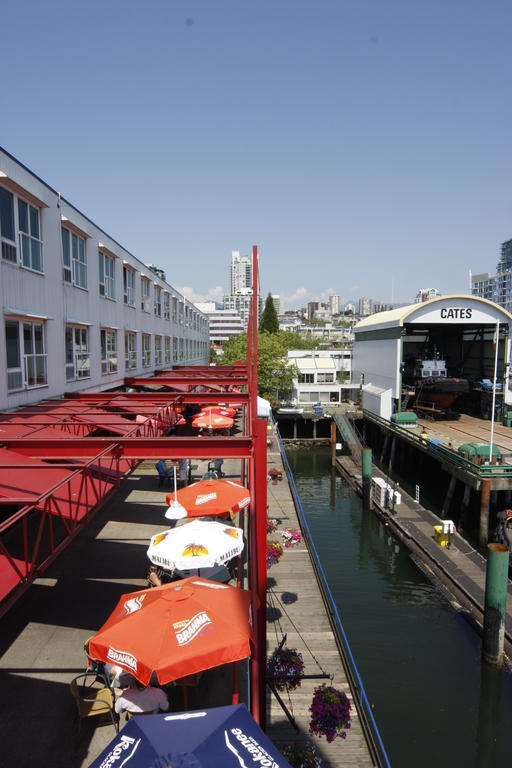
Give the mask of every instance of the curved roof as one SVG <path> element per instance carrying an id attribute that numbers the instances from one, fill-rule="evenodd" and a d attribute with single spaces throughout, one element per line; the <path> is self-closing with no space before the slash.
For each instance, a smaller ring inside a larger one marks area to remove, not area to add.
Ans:
<path id="1" fill-rule="evenodd" d="M 365 331 L 398 327 L 402 326 L 407 322 L 416 322 L 424 315 L 429 315 L 431 309 L 435 311 L 439 304 L 452 308 L 462 306 L 468 308 L 475 307 L 488 316 L 488 323 L 499 321 L 512 325 L 512 314 L 497 304 L 486 299 L 467 294 L 450 294 L 436 297 L 428 301 L 409 305 L 383 312 L 376 313 L 359 321 L 354 327 L 354 333 Z M 437 322 L 436 320 L 426 318 L 424 322 L 429 323 Z M 453 323 L 461 322 L 460 318 L 452 318 Z M 475 318 L 472 322 L 483 322 Z M 415 319 L 415 315 L 420 316 Z"/>

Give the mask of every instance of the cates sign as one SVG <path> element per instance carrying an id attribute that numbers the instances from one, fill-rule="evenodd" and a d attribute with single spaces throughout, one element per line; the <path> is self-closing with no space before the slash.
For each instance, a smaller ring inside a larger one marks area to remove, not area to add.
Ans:
<path id="1" fill-rule="evenodd" d="M 440 311 L 440 315 L 441 319 L 472 319 L 472 308 L 449 308 L 443 307 Z"/>
<path id="2" fill-rule="evenodd" d="M 427 302 L 423 305 L 420 304 L 407 314 L 404 318 L 404 324 L 446 324 L 490 325 L 495 326 L 497 322 L 501 324 L 510 324 L 506 313 L 499 307 L 483 301 L 473 300 L 469 297 L 454 297 L 441 300 Z"/>

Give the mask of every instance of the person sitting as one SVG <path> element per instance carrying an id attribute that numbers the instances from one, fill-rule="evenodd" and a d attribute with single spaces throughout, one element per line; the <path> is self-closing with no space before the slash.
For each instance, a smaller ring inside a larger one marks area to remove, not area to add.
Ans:
<path id="1" fill-rule="evenodd" d="M 155 465 L 159 476 L 159 488 L 166 480 L 169 488 L 173 474 L 173 469 L 168 469 L 164 460 L 160 459 Z"/>
<path id="2" fill-rule="evenodd" d="M 115 709 L 116 713 L 128 712 L 133 714 L 167 712 L 169 709 L 169 703 L 167 695 L 161 688 L 149 685 L 145 686 L 135 679 L 132 684 L 124 690 L 119 689 L 115 689 L 116 696 Z"/>
<path id="3" fill-rule="evenodd" d="M 109 663 L 104 663 L 104 672 L 109 682 L 112 689 L 120 688 L 120 689 L 129 687 L 136 680 L 133 676 L 120 667 Z"/>

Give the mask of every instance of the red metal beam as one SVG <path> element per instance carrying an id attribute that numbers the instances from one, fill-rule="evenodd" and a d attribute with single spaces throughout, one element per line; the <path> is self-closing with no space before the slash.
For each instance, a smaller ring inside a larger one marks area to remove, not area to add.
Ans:
<path id="1" fill-rule="evenodd" d="M 180 377 L 172 377 L 144 378 L 140 377 L 126 378 L 125 381 L 128 386 L 173 386 L 173 382 L 183 384 L 194 386 L 213 384 L 224 386 L 232 386 L 245 387 L 247 384 L 247 378 L 224 376 L 218 375 L 214 378 L 208 379 L 202 379 L 196 376 L 187 375 Z M 216 394 L 229 394 L 229 392 L 224 392 Z"/>
<path id="2" fill-rule="evenodd" d="M 155 404 L 155 408 L 164 405 L 179 405 L 181 401 L 192 403 L 211 402 L 224 402 L 229 399 L 230 402 L 243 404 L 248 402 L 249 398 L 248 393 L 221 392 L 192 392 L 188 393 L 170 392 L 144 392 L 130 393 L 116 392 L 105 399 L 105 393 L 89 393 L 82 395 L 75 393 L 68 398 L 75 400 L 77 399 L 84 403 L 97 404 L 99 401 L 105 403 L 105 407 L 109 406 L 118 407 L 113 400 L 121 398 L 130 400 L 135 404 L 139 403 L 144 405 Z"/>
<path id="3" fill-rule="evenodd" d="M 13 438 L 0 441 L 1 445 L 20 454 L 45 459 L 61 459 L 93 457 L 105 451 L 107 455 L 127 459 L 192 458 L 250 458 L 252 454 L 252 438 L 248 437 L 171 437 L 101 438 L 92 437 L 80 438 L 69 436 L 61 439 L 35 438 Z"/>

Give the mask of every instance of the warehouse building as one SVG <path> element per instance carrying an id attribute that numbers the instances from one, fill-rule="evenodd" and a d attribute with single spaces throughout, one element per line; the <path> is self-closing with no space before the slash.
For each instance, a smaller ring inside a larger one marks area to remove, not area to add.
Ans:
<path id="1" fill-rule="evenodd" d="M 176 364 L 207 364 L 209 352 L 208 318 L 166 281 L 162 270 L 143 263 L 41 179 L 4 150 L 0 149 L 0 297 L 2 305 L 0 336 L 0 408 L 8 409 L 67 392 L 109 389 L 122 384 L 126 376 L 144 376 Z"/>

